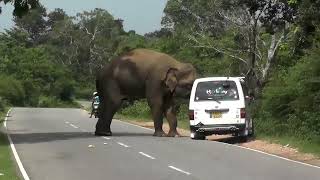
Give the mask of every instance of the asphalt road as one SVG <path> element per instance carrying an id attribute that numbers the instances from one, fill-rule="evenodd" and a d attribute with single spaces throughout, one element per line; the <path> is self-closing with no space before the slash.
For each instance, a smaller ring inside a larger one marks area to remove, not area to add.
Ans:
<path id="1" fill-rule="evenodd" d="M 105 138 L 93 136 L 96 119 L 90 119 L 85 111 L 77 109 L 46 109 L 14 108 L 8 118 L 7 125 L 10 135 L 25 169 L 31 180 L 99 180 L 103 179 L 114 180 L 187 180 L 191 179 L 206 180 L 277 180 L 315 180 L 320 179 L 320 169 L 304 165 L 222 143 L 209 141 L 195 141 L 188 138 L 161 138 L 152 136 L 153 131 L 119 121 L 113 120 L 112 129 L 114 136 Z"/>

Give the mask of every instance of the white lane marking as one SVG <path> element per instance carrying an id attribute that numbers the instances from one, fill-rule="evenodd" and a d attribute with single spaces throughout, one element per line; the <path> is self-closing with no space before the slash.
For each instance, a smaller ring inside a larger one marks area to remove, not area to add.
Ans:
<path id="1" fill-rule="evenodd" d="M 80 128 L 72 124 L 69 125 L 72 126 L 72 127 L 78 129 L 76 128 Z"/>
<path id="2" fill-rule="evenodd" d="M 12 140 L 8 132 L 7 126 L 6 121 L 7 123 L 7 118 L 9 115 L 12 109 L 11 108 L 8 112 L 6 118 L 5 116 L 4 127 L 5 127 L 7 131 L 7 135 L 10 145 L 12 151 L 19 168 L 22 175 L 24 179 L 25 180 L 30 180 L 30 179 L 25 169 L 24 168 L 19 156 L 16 150 L 15 145 L 14 145 Z"/>
<path id="3" fill-rule="evenodd" d="M 64 123 L 69 124 L 71 123 L 67 121 Z"/>
<path id="4" fill-rule="evenodd" d="M 126 122 L 120 120 L 114 119 L 115 120 L 120 122 L 126 124 L 137 127 L 151 131 L 153 131 L 153 129 L 147 128 L 137 125 Z"/>
<path id="5" fill-rule="evenodd" d="M 282 159 L 287 161 L 296 163 L 307 166 L 320 169 L 320 167 L 318 166 L 305 163 L 297 161 L 282 157 L 277 155 L 271 154 L 261 151 L 245 147 L 231 144 L 230 144 L 216 141 L 214 142 L 219 143 L 225 144 L 227 145 L 236 147 L 252 151 L 264 154 L 270 156 Z M 138 127 L 144 129 L 152 131 L 154 130 L 147 128 L 137 125 L 126 122 L 120 120 L 116 120 L 118 121 L 125 124 L 129 124 L 129 125 Z"/>
<path id="6" fill-rule="evenodd" d="M 102 137 L 103 139 L 110 140 L 110 138 L 106 137 Z"/>
<path id="7" fill-rule="evenodd" d="M 220 142 L 216 142 L 218 143 L 222 143 L 226 145 L 231 146 L 237 147 L 239 148 L 248 150 L 256 152 L 270 156 L 278 158 L 284 160 L 291 162 L 297 163 L 303 165 L 311 167 L 320 169 L 320 167 L 318 166 L 305 163 L 293 160 L 286 158 L 276 155 L 267 153 L 259 150 L 253 149 L 246 147 L 230 144 L 221 142 Z"/>
<path id="8" fill-rule="evenodd" d="M 155 158 L 145 153 L 141 152 L 138 153 L 144 156 L 154 160 Z"/>
<path id="9" fill-rule="evenodd" d="M 117 142 L 118 144 L 122 146 L 127 148 L 131 146 L 129 146 L 120 142 Z"/>
<path id="10" fill-rule="evenodd" d="M 180 169 L 173 166 L 167 166 L 170 168 L 185 174 L 190 175 L 192 174 L 190 173 Z"/>

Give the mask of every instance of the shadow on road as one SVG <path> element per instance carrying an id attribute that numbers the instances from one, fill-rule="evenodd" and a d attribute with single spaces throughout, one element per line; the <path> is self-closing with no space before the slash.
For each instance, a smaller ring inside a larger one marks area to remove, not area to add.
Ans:
<path id="1" fill-rule="evenodd" d="M 253 139 L 255 138 L 250 138 L 246 140 L 246 139 L 240 137 L 228 136 L 229 137 L 221 136 L 223 137 L 216 136 L 212 137 L 214 136 L 208 138 L 209 141 L 215 141 L 231 144 L 239 144 L 251 141 L 255 140 Z"/>
<path id="2" fill-rule="evenodd" d="M 125 136 L 132 137 L 144 136 L 148 136 L 153 137 L 151 133 L 142 133 L 126 132 L 113 132 L 113 136 L 111 137 L 121 137 Z"/>
<path id="3" fill-rule="evenodd" d="M 18 133 L 20 134 L 11 133 L 10 135 L 15 145 L 16 144 L 22 144 L 31 143 L 29 144 L 36 143 L 47 142 L 64 140 L 77 139 L 90 138 L 94 138 L 96 137 L 92 134 L 87 132 L 50 132 L 48 133 Z"/>
<path id="4" fill-rule="evenodd" d="M 10 135 L 15 145 L 16 144 L 29 144 L 47 142 L 58 141 L 76 139 L 77 139 L 100 138 L 96 136 L 91 132 L 50 132 L 48 133 L 11 133 Z M 148 136 L 152 137 L 152 134 L 144 133 L 136 133 L 120 132 L 116 132 L 115 134 L 114 132 L 112 137 L 128 136 L 129 137 Z"/>

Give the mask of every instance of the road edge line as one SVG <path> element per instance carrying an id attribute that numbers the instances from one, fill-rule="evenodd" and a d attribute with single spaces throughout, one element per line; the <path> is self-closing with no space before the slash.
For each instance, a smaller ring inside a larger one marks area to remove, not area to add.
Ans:
<path id="1" fill-rule="evenodd" d="M 251 151 L 252 151 L 266 155 L 270 156 L 284 160 L 306 166 L 315 168 L 320 169 L 320 166 L 318 166 L 302 162 L 294 160 L 288 158 L 282 157 L 278 155 L 272 154 L 258 150 L 247 147 L 231 144 L 215 141 L 215 142 L 224 144 L 226 145 L 235 147 L 248 150 Z"/>
<path id="2" fill-rule="evenodd" d="M 16 162 L 18 165 L 20 171 L 24 179 L 25 180 L 30 180 L 30 179 L 25 169 L 24 168 L 24 167 L 16 150 L 15 146 L 8 132 L 7 124 L 7 120 L 10 113 L 12 109 L 11 107 L 8 111 L 4 120 L 4 126 L 6 130 L 6 132 L 9 142 L 11 149 L 15 158 Z"/>

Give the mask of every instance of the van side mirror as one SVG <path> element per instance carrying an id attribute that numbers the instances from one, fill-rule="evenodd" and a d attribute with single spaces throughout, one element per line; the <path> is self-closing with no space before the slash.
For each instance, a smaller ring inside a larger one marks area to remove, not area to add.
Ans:
<path id="1" fill-rule="evenodd" d="M 252 97 L 247 95 L 246 97 L 245 95 L 245 99 L 248 100 L 252 100 L 253 98 Z"/>

